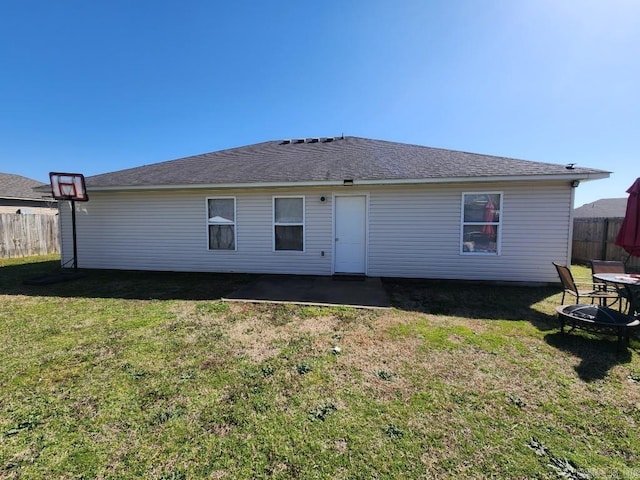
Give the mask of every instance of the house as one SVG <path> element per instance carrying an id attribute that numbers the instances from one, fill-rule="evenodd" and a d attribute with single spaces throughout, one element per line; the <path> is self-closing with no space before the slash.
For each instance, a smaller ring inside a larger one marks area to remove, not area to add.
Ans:
<path id="1" fill-rule="evenodd" d="M 537 282 L 556 282 L 558 277 L 550 261 L 568 262 L 570 258 L 574 189 L 580 181 L 607 178 L 609 171 L 521 160 L 354 137 L 331 137 L 271 141 L 88 177 L 86 183 L 90 202 L 76 203 L 78 267 L 87 268 L 329 275 L 339 273 L 375 276 Z M 60 202 L 63 265 L 73 257 L 70 202 Z"/>
<path id="2" fill-rule="evenodd" d="M 593 202 L 582 205 L 574 210 L 574 219 L 593 218 L 622 218 L 625 216 L 627 203 L 627 197 L 623 198 L 616 198 L 600 199 Z"/>
<path id="3" fill-rule="evenodd" d="M 57 206 L 57 202 L 50 197 L 46 198 L 43 194 L 35 192 L 33 188 L 47 186 L 41 182 L 29 178 L 14 174 L 0 173 L 0 213 L 25 214 L 33 213 L 54 215 L 58 213 Z"/>

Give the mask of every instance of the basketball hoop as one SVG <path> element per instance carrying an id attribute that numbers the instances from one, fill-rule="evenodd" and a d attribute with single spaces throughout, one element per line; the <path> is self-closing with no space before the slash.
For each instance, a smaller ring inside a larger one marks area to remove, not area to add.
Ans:
<path id="1" fill-rule="evenodd" d="M 72 173 L 67 173 L 51 172 L 49 173 L 53 197 L 58 200 L 88 201 L 84 177 L 82 174 Z"/>
<path id="2" fill-rule="evenodd" d="M 56 200 L 66 200 L 70 201 L 72 218 L 73 252 L 73 267 L 76 271 L 78 266 L 77 257 L 76 213 L 75 201 L 86 202 L 89 200 L 87 195 L 84 176 L 82 174 L 72 173 L 49 172 L 52 194 Z"/>

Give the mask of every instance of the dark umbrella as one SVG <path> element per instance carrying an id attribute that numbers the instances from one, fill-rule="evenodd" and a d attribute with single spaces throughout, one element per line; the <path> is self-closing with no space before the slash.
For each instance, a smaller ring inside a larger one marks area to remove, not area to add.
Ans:
<path id="1" fill-rule="evenodd" d="M 627 191 L 629 194 L 625 217 L 615 242 L 616 245 L 621 247 L 631 255 L 640 257 L 640 177 L 634 183 Z"/>

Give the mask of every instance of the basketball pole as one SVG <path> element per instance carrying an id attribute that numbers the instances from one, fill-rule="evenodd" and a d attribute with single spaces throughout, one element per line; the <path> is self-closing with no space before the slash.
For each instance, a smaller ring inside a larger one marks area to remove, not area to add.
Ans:
<path id="1" fill-rule="evenodd" d="M 77 270 L 77 249 L 76 226 L 76 217 L 75 200 L 70 200 L 72 213 L 72 227 L 73 243 L 73 247 L 74 257 L 73 266 L 74 270 Z"/>
<path id="2" fill-rule="evenodd" d="M 89 200 L 86 190 L 85 180 L 83 174 L 73 173 L 49 172 L 50 181 L 53 198 L 57 200 L 67 200 L 70 202 L 72 226 L 73 260 L 73 269 L 77 271 L 78 267 L 77 238 L 76 213 L 76 201 L 85 202 Z M 67 262 L 62 265 L 63 269 L 69 263 Z"/>

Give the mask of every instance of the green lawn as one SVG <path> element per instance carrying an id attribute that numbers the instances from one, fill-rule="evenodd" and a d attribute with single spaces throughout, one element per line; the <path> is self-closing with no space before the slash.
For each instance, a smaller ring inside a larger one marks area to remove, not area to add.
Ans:
<path id="1" fill-rule="evenodd" d="M 248 275 L 230 275 L 87 271 L 83 278 L 51 285 L 27 286 L 22 281 L 54 269 L 58 263 L 54 256 L 0 261 L 0 479 L 85 479 L 404 478 L 640 478 L 640 343 L 633 339 L 628 351 L 617 350 L 615 340 L 579 333 L 559 335 L 554 312 L 560 298 L 559 287 L 533 288 L 410 280 L 384 281 L 396 308 L 386 311 L 272 305 L 228 304 L 218 299 L 254 278 Z M 587 270 L 574 267 L 575 276 L 588 277 Z"/>

